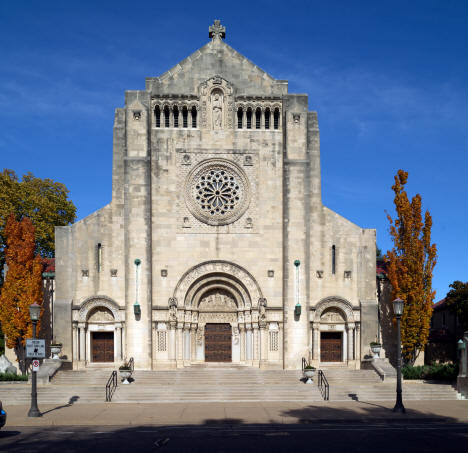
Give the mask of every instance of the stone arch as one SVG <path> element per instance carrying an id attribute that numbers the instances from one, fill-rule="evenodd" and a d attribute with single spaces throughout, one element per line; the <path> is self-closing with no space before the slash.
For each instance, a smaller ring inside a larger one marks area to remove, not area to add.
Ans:
<path id="1" fill-rule="evenodd" d="M 250 273 L 240 266 L 234 263 L 222 260 L 215 260 L 201 263 L 193 267 L 183 274 L 176 286 L 173 297 L 178 301 L 185 304 L 187 300 L 186 296 L 189 290 L 208 280 L 216 280 L 220 282 L 227 282 L 231 287 L 236 288 L 239 293 L 243 295 L 245 306 L 256 306 L 259 299 L 263 299 L 263 295 L 257 282 Z"/>
<path id="2" fill-rule="evenodd" d="M 83 301 L 81 305 L 80 305 L 78 317 L 80 322 L 86 322 L 92 310 L 98 307 L 103 307 L 109 310 L 113 316 L 115 322 L 121 321 L 119 313 L 119 306 L 114 300 L 109 297 L 105 296 L 91 296 Z"/>
<path id="3" fill-rule="evenodd" d="M 322 314 L 328 309 L 335 308 L 341 311 L 345 316 L 345 322 L 350 323 L 354 323 L 354 319 L 353 310 L 351 303 L 345 299 L 341 297 L 337 296 L 330 296 L 319 301 L 316 307 L 315 311 L 314 322 L 320 322 Z"/>

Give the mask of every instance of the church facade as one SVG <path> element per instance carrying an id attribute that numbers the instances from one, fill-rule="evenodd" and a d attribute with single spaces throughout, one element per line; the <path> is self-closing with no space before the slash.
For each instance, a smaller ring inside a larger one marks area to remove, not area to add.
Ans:
<path id="1" fill-rule="evenodd" d="M 265 368 L 300 369 L 302 356 L 316 366 L 335 363 L 354 369 L 360 368 L 362 359 L 369 353 L 369 343 L 377 339 L 378 325 L 376 290 L 375 230 L 361 228 L 322 205 L 318 113 L 308 110 L 308 96 L 288 93 L 287 81 L 274 79 L 224 42 L 225 29 L 217 20 L 209 29 L 210 42 L 161 76 L 146 79 L 146 89 L 125 92 L 125 106 L 115 111 L 113 162 L 112 201 L 108 205 L 71 226 L 56 228 L 56 289 L 54 305 L 54 335 L 75 369 L 109 363 L 119 364 L 133 356 L 136 369 L 177 368 L 201 363 L 220 362 Z"/>

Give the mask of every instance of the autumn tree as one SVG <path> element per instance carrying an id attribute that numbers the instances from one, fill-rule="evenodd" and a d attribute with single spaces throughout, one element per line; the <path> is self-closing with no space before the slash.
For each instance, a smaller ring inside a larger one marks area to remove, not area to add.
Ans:
<path id="1" fill-rule="evenodd" d="M 461 324 L 464 332 L 468 330 L 468 282 L 455 281 L 448 286 L 452 289 L 447 293 L 446 300 L 446 304 L 457 316 Z"/>
<path id="2" fill-rule="evenodd" d="M 35 230 L 29 218 L 25 217 L 20 221 L 15 220 L 15 216 L 12 214 L 8 217 L 4 232 L 6 239 L 5 257 L 8 270 L 0 295 L 0 321 L 6 340 L 6 346 L 15 350 L 22 373 L 26 373 L 25 356 L 25 340 L 32 337 L 32 324 L 30 320 L 29 305 L 35 302 L 41 305 L 43 300 L 42 285 L 42 259 L 35 254 L 36 245 L 35 240 Z"/>
<path id="3" fill-rule="evenodd" d="M 24 217 L 28 217 L 31 221 L 35 228 L 35 238 L 36 253 L 44 257 L 54 257 L 54 244 L 55 240 L 54 231 L 54 226 L 66 226 L 75 220 L 76 209 L 72 201 L 68 199 L 68 190 L 64 184 L 48 179 L 37 178 L 31 173 L 26 173 L 20 181 L 14 171 L 5 168 L 0 174 L 0 275 L 5 261 L 6 234 L 5 229 L 6 223 L 10 214 L 14 214 L 16 220 L 20 220 Z"/>
<path id="4" fill-rule="evenodd" d="M 400 169 L 395 177 L 395 184 L 391 187 L 395 194 L 394 200 L 396 215 L 394 220 L 387 214 L 390 225 L 390 233 L 394 246 L 385 256 L 388 267 L 388 278 L 392 287 L 392 299 L 401 298 L 405 303 L 401 324 L 403 355 L 405 362 L 412 364 L 428 342 L 433 300 L 436 292 L 432 290 L 432 273 L 436 263 L 437 253 L 436 245 L 431 243 L 431 235 L 432 219 L 430 214 L 427 210 L 422 221 L 421 198 L 419 194 L 415 195 L 410 202 L 404 189 L 408 176 L 407 172 Z"/>

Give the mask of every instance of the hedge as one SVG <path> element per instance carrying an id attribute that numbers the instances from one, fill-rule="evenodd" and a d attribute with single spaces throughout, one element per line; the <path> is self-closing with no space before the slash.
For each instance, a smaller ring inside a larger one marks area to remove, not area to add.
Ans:
<path id="1" fill-rule="evenodd" d="M 415 366 L 409 366 L 409 365 L 402 367 L 402 372 L 404 379 L 411 380 L 417 379 L 434 380 L 455 380 L 458 374 L 458 365 L 452 364 L 431 364 L 433 365 Z"/>

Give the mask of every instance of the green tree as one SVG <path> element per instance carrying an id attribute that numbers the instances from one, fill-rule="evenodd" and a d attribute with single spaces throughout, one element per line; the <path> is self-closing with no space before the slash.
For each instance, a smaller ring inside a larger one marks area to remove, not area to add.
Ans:
<path id="1" fill-rule="evenodd" d="M 468 282 L 455 281 L 448 286 L 452 288 L 447 294 L 446 299 L 446 303 L 449 308 L 456 314 L 461 324 L 464 331 L 468 330 Z"/>
<path id="2" fill-rule="evenodd" d="M 401 298 L 405 303 L 401 324 L 403 355 L 406 362 L 412 364 L 416 359 L 420 351 L 424 350 L 428 340 L 433 301 L 436 292 L 432 290 L 432 274 L 436 262 L 437 252 L 436 245 L 431 243 L 431 235 L 432 219 L 430 213 L 426 211 L 423 222 L 421 210 L 422 201 L 419 194 L 415 195 L 410 202 L 404 188 L 409 174 L 400 169 L 395 177 L 395 184 L 391 187 L 395 194 L 394 202 L 397 216 L 394 220 L 387 214 L 390 225 L 390 233 L 395 247 L 386 254 L 388 278 L 392 286 L 392 298 Z"/>
<path id="3" fill-rule="evenodd" d="M 36 254 L 46 257 L 54 257 L 54 227 L 68 225 L 76 219 L 76 209 L 72 201 L 68 199 L 69 192 L 64 184 L 48 179 L 37 178 L 31 173 L 26 173 L 20 181 L 13 170 L 5 169 L 0 174 L 0 272 L 5 264 L 5 250 L 6 244 L 5 227 L 9 215 L 13 214 L 18 221 L 25 217 L 30 219 L 35 228 L 35 240 Z"/>
<path id="4" fill-rule="evenodd" d="M 26 370 L 25 361 L 25 339 L 32 337 L 32 325 L 29 313 L 29 305 L 35 302 L 41 305 L 43 300 L 42 277 L 42 259 L 35 254 L 35 236 L 34 227 L 27 216 L 18 222 L 12 213 L 8 219 L 5 227 L 6 247 L 5 252 L 8 271 L 0 295 L 0 320 L 3 332 L 6 338 L 6 345 L 15 350 L 21 370 L 24 374 Z"/>

